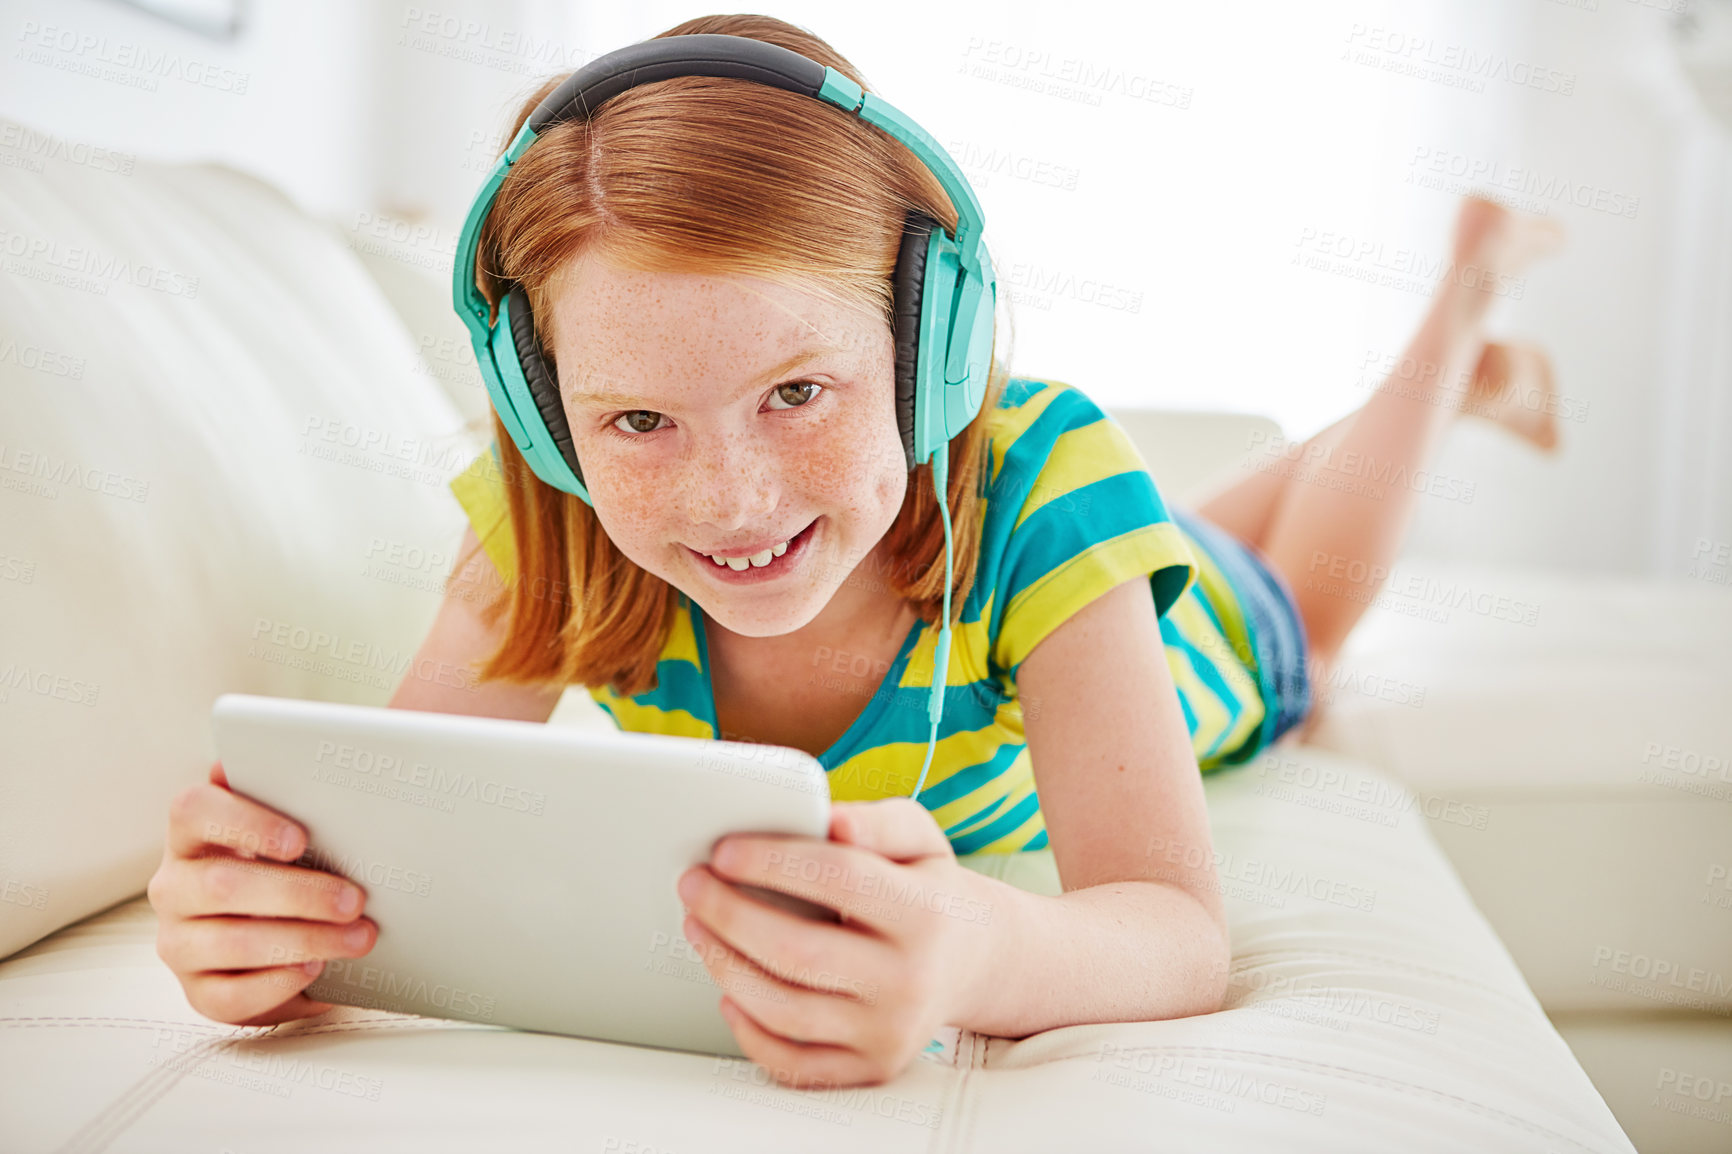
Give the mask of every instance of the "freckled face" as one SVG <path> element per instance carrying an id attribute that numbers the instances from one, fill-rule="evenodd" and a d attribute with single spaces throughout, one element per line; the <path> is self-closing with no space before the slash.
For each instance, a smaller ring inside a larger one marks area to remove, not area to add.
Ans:
<path id="1" fill-rule="evenodd" d="M 892 525 L 904 499 L 908 475 L 894 413 L 894 345 L 888 324 L 878 316 L 759 278 L 625 271 L 592 259 L 579 259 L 563 269 L 552 294 L 553 352 L 574 444 L 597 517 L 613 542 L 630 560 L 685 592 L 722 626 L 744 636 L 767 637 L 791 632 L 816 619 Z M 790 538 L 812 524 L 799 556 L 767 581 L 731 582 L 702 551 L 734 553 L 743 547 Z M 861 595 L 837 599 L 830 615 L 846 621 Z"/>

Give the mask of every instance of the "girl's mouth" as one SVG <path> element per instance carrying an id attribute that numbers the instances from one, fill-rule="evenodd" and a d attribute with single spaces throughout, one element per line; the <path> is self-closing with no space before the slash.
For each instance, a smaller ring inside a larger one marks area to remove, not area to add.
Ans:
<path id="1" fill-rule="evenodd" d="M 733 585 L 753 584 L 776 579 L 790 571 L 795 563 L 804 552 L 814 536 L 821 517 L 816 519 L 789 540 L 787 548 L 778 556 L 772 556 L 764 566 L 753 566 L 748 563 L 744 569 L 736 569 L 727 564 L 719 564 L 710 556 L 687 547 L 688 551 L 695 559 L 698 566 L 718 582 Z"/>

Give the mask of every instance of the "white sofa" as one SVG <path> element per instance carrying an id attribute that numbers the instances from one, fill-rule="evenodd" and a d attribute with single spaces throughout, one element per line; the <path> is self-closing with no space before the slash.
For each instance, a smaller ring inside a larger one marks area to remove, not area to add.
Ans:
<path id="1" fill-rule="evenodd" d="M 463 520 L 443 484 L 483 444 L 479 387 L 424 267 L 451 257 L 406 231 L 321 225 L 257 180 L 220 167 L 138 165 L 126 174 L 52 159 L 0 165 L 0 805 L 0 1151 L 591 1150 L 1486 1150 L 1627 1151 L 1634 1147 L 1529 987 L 1573 989 L 1608 967 L 1546 970 L 1545 942 L 1498 923 L 1523 949 L 1514 960 L 1473 900 L 1492 909 L 1495 885 L 1471 895 L 1437 844 L 1427 799 L 1456 756 L 1482 759 L 1490 742 L 1443 744 L 1422 726 L 1438 718 L 1495 719 L 1507 701 L 1475 702 L 1476 651 L 1442 656 L 1420 721 L 1345 700 L 1327 732 L 1339 752 L 1292 743 L 1206 784 L 1234 944 L 1229 1009 L 1197 1019 L 1064 1027 L 1016 1041 L 958 1032 L 887 1085 L 825 1094 L 784 1090 L 747 1062 L 346 1008 L 266 1030 L 229 1027 L 196 1014 L 155 952 L 155 917 L 142 892 L 160 856 L 168 799 L 210 766 L 209 705 L 225 690 L 383 704 L 431 621 Z M 1210 428 L 1243 445 L 1244 424 L 1120 413 L 1171 497 L 1193 489 L 1211 455 L 1187 463 L 1164 445 L 1177 429 L 1193 451 Z M 972 861 L 1029 890 L 1057 892 L 1050 853 Z M 1585 906 L 1557 930 L 1629 948 Z M 606 724 L 580 691 L 566 694 L 553 724 Z M 1513 770 L 1448 781 L 1467 802 L 1509 784 Z M 1375 816 L 1329 804 L 1317 784 L 1380 805 Z M 1492 634 L 1513 650 L 1534 638 Z M 1572 724 L 1546 712 L 1534 728 Z M 1390 774 L 1414 774 L 1417 795 Z"/>

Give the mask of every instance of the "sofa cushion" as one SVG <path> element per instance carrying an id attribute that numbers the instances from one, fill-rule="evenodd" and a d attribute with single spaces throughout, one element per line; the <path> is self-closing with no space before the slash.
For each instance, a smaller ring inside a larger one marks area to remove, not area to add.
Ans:
<path id="1" fill-rule="evenodd" d="M 1410 807 L 1386 825 L 1306 806 L 1268 789 L 1254 762 L 1211 776 L 1205 785 L 1233 947 L 1228 1008 L 1215 1014 L 1161 1022 L 1074 1025 L 1014 1040 L 950 1030 L 946 1044 L 884 1085 L 823 1092 L 785 1090 L 750 1062 L 340 1007 L 318 1017 L 254 1030 L 213 1023 L 189 1009 L 177 981 L 154 955 L 154 913 L 139 899 L 72 927 L 0 964 L 1 1149 L 100 1148 L 113 1152 L 178 1149 L 452 1151 L 476 1148 L 622 1151 L 1207 1149 L 1212 1151 L 1465 1150 L 1631 1151 L 1630 1145 Z M 1276 746 L 1310 773 L 1334 773 L 1356 788 L 1399 792 L 1400 786 L 1340 756 Z M 975 864 L 1036 892 L 1057 892 L 1050 851 Z"/>
<path id="2" fill-rule="evenodd" d="M 434 614 L 463 523 L 444 485 L 477 448 L 453 436 L 461 419 L 438 384 L 415 369 L 417 355 L 399 320 L 343 241 L 264 183 L 223 167 L 136 164 L 125 172 L 46 157 L 40 168 L 0 166 L 0 533 L 0 956 L 144 889 L 161 856 L 169 797 L 206 776 L 214 757 L 207 713 L 226 690 L 383 705 L 406 670 Z"/>
<path id="3" fill-rule="evenodd" d="M 1307 742 L 1377 764 L 1412 787 L 1447 854 L 1549 1011 L 1732 1012 L 1732 709 L 1732 595 L 1712 580 L 1659 580 L 1405 561 L 1354 632 L 1322 690 L 1326 703 Z M 1346 796 L 1335 782 L 1304 781 L 1270 767 L 1271 781 L 1322 805 L 1351 806 L 1373 820 L 1388 807 Z"/>

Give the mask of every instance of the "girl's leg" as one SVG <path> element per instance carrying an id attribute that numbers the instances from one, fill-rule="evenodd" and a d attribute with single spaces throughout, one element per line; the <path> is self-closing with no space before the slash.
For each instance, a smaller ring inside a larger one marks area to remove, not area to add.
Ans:
<path id="1" fill-rule="evenodd" d="M 1455 414 L 1480 417 L 1509 430 L 1543 451 L 1552 451 L 1559 442 L 1550 362 L 1543 352 L 1534 347 L 1487 342 L 1467 388 L 1467 399 L 1454 409 Z M 1248 475 L 1227 484 L 1195 504 L 1195 511 L 1241 540 L 1262 549 L 1273 514 L 1293 479 L 1291 468 L 1253 468 Z M 1296 447 L 1282 446 L 1283 461 L 1267 462 L 1279 466 L 1288 460 L 1302 464 L 1332 453 L 1355 416 L 1356 409 Z M 1403 361 L 1396 372 L 1405 380 L 1435 373 L 1436 367 Z"/>
<path id="2" fill-rule="evenodd" d="M 1289 478 L 1279 469 L 1262 470 L 1254 469 L 1249 474 L 1195 504 L 1195 511 L 1213 524 L 1226 530 L 1239 539 L 1260 549 L 1274 511 L 1286 490 Z M 1301 460 L 1311 459 L 1311 455 L 1325 452 L 1337 443 L 1353 417 L 1351 412 L 1307 440 L 1299 450 Z"/>
<path id="3" fill-rule="evenodd" d="M 1456 227 L 1453 257 L 1434 294 L 1430 310 L 1399 364 L 1422 367 L 1418 373 L 1391 372 L 1362 407 L 1311 440 L 1296 461 L 1278 460 L 1282 470 L 1253 477 L 1205 503 L 1199 511 L 1254 544 L 1287 581 L 1295 596 L 1313 660 L 1322 668 L 1331 662 L 1383 580 L 1307 582 L 1321 562 L 1339 572 L 1388 573 L 1411 516 L 1415 489 L 1386 479 L 1411 478 L 1430 456 L 1444 428 L 1459 411 L 1492 416 L 1508 403 L 1490 406 L 1462 382 L 1478 379 L 1465 371 L 1480 366 L 1486 347 L 1481 324 L 1499 286 L 1561 240 L 1561 229 L 1550 219 L 1513 214 L 1492 202 L 1470 197 L 1463 204 Z M 1530 349 L 1499 363 L 1534 366 Z M 1324 585 L 1353 588 L 1352 596 L 1322 590 Z"/>

